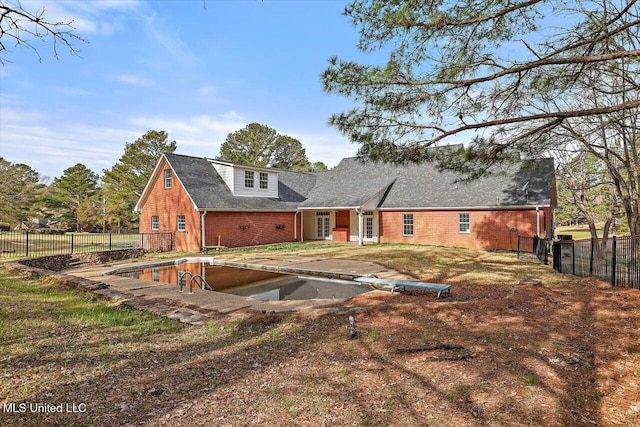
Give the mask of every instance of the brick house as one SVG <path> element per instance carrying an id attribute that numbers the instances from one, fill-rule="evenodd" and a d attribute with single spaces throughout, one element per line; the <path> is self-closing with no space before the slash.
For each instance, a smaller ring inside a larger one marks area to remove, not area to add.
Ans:
<path id="1" fill-rule="evenodd" d="M 309 240 L 351 241 L 363 243 L 389 242 L 451 246 L 479 249 L 515 249 L 518 235 L 552 235 L 553 211 L 556 204 L 554 167 L 552 159 L 525 160 L 508 166 L 494 167 L 491 174 L 472 182 L 457 182 L 455 172 L 440 172 L 433 164 L 395 165 L 361 161 L 355 158 L 344 159 L 328 172 L 306 173 L 243 165 L 203 158 L 166 153 L 162 156 L 136 207 L 140 215 L 140 231 L 146 233 L 174 231 L 176 250 L 191 252 L 219 246 L 234 247 Z"/>

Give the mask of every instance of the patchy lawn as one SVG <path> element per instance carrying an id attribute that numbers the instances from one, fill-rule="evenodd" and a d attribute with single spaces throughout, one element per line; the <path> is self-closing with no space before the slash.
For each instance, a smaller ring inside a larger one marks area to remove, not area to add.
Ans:
<path id="1" fill-rule="evenodd" d="M 602 282 L 557 274 L 547 266 L 517 260 L 514 255 L 445 248 L 392 245 L 353 246 L 295 245 L 275 250 L 229 251 L 220 255 L 228 259 L 309 256 L 371 260 L 424 280 L 453 284 L 451 297 L 436 300 L 434 294 L 377 292 L 353 298 L 332 310 L 283 314 L 239 313 L 213 320 L 200 327 L 182 325 L 47 282 L 0 273 L 0 425 L 56 426 L 61 425 L 223 425 L 538 426 L 640 426 L 640 291 L 612 288 Z M 70 412 L 32 412 L 29 404 L 41 403 Z M 349 339 L 348 315 L 355 317 L 358 339 Z M 518 285 L 523 278 L 541 279 L 542 285 Z"/>

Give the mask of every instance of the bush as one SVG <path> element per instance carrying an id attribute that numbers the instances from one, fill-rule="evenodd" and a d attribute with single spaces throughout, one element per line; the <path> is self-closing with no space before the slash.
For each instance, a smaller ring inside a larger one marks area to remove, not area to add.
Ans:
<path id="1" fill-rule="evenodd" d="M 11 228 L 10 224 L 6 223 L 0 223 L 0 231 L 10 231 L 11 229 Z"/>

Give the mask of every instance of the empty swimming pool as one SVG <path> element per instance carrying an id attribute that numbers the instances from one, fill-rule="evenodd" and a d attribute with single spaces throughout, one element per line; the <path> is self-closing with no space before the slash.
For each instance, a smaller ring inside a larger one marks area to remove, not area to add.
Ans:
<path id="1" fill-rule="evenodd" d="M 147 266 L 141 268 L 122 270 L 112 273 L 120 276 L 144 280 L 148 280 L 165 283 L 179 285 L 178 277 L 186 277 L 184 284 L 188 289 L 190 278 L 196 275 L 202 276 L 213 291 L 222 292 L 267 301 L 301 300 L 320 299 L 343 299 L 373 290 L 368 286 L 349 281 L 301 275 L 284 274 L 272 271 L 256 270 L 217 265 L 213 265 L 209 262 L 184 262 L 184 263 Z M 194 281 L 193 286 L 200 288 L 199 281 Z"/>

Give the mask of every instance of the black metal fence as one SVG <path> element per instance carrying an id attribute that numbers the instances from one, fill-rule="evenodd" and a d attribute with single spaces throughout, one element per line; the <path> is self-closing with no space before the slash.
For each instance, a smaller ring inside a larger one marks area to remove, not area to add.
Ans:
<path id="1" fill-rule="evenodd" d="M 517 252 L 518 260 L 525 255 L 529 255 L 537 259 L 544 264 L 548 264 L 548 258 L 550 246 L 550 240 L 536 236 L 524 236 L 518 235 Z"/>
<path id="2" fill-rule="evenodd" d="M 96 233 L 72 233 L 56 234 L 26 231 L 17 231 L 13 232 L 0 232 L 0 258 L 12 258 L 33 257 L 72 253 L 79 253 L 116 250 L 121 249 L 143 249 L 150 252 L 163 252 L 173 250 L 173 233 L 152 233 L 130 234 Z"/>
<path id="3" fill-rule="evenodd" d="M 561 272 L 584 277 L 593 276 L 617 286 L 640 289 L 640 236 L 620 237 L 613 237 L 605 240 L 601 238 L 578 240 L 561 240 L 554 243 L 553 248 L 554 259 L 553 264 L 554 269 Z"/>

